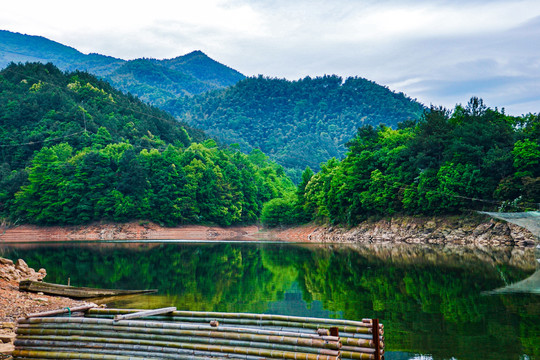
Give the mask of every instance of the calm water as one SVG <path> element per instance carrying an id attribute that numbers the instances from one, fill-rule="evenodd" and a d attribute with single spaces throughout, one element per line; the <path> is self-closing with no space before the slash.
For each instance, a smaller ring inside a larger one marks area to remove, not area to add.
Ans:
<path id="1" fill-rule="evenodd" d="M 33 268 L 45 267 L 48 272 L 47 281 L 66 284 L 69 277 L 72 285 L 131 289 L 158 288 L 158 294 L 118 299 L 109 303 L 110 307 L 148 308 L 170 306 L 190 310 L 273 313 L 307 316 L 355 319 L 377 317 L 385 324 L 387 360 L 416 359 L 540 359 L 540 296 L 531 294 L 487 295 L 481 293 L 527 278 L 535 271 L 536 262 L 533 249 L 402 246 L 379 245 L 351 247 L 319 245 L 210 243 L 88 243 L 79 245 L 61 244 L 26 244 L 0 247 L 0 255 L 13 259 L 22 258 Z"/>

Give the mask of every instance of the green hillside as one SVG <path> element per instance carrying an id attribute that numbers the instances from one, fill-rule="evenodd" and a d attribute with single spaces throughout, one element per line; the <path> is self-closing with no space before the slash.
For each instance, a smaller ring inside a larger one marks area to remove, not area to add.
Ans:
<path id="1" fill-rule="evenodd" d="M 126 221 L 135 219 L 150 220 L 169 225 L 185 223 L 216 223 L 222 225 L 253 222 L 258 219 L 263 204 L 273 198 L 284 196 L 294 190 L 292 184 L 280 167 L 258 150 L 246 155 L 234 150 L 221 150 L 201 132 L 180 123 L 170 115 L 130 95 L 126 95 L 93 76 L 83 72 L 63 73 L 52 64 L 29 63 L 24 65 L 11 65 L 0 72 L 0 218 L 7 218 L 14 222 L 26 222 L 44 224 L 78 224 L 101 220 Z"/>
<path id="2" fill-rule="evenodd" d="M 358 127 L 370 124 L 375 126 L 381 123 L 394 127 L 400 122 L 419 119 L 424 111 L 423 106 L 400 93 L 395 93 L 384 87 L 362 78 L 349 78 L 344 81 L 340 76 L 329 76 L 313 78 L 308 77 L 297 81 L 259 77 L 244 79 L 234 86 L 221 91 L 216 91 L 192 97 L 185 97 L 169 103 L 162 107 L 193 126 L 206 130 L 208 134 L 230 144 L 237 143 L 244 152 L 255 148 L 260 149 L 288 169 L 289 173 L 298 179 L 301 171 L 307 166 L 318 170 L 321 163 L 333 157 L 342 158 L 346 150 L 345 144 L 355 135 Z"/>
<path id="3" fill-rule="evenodd" d="M 161 104 L 180 95 L 188 95 L 197 94 L 210 90 L 223 88 L 234 84 L 245 77 L 242 74 L 210 58 L 200 51 L 195 51 L 188 54 L 171 59 L 160 60 L 152 59 L 140 59 L 128 61 L 98 54 L 84 54 L 75 49 L 50 40 L 43 37 L 26 35 L 0 30 L 0 69 L 12 62 L 18 63 L 32 62 L 51 63 L 65 71 L 84 71 L 101 77 L 123 91 L 132 93 L 155 105 Z"/>
<path id="4" fill-rule="evenodd" d="M 398 128 L 363 126 L 348 144 L 347 156 L 341 161 L 332 159 L 323 165 L 321 171 L 315 174 L 307 169 L 294 199 L 274 199 L 263 210 L 263 221 L 271 225 L 297 223 L 302 221 L 319 220 L 342 224 L 355 225 L 371 217 L 388 217 L 396 214 L 449 215 L 471 210 L 512 211 L 537 210 L 540 202 L 540 114 L 531 114 L 515 117 L 485 106 L 482 100 L 473 97 L 465 107 L 457 105 L 453 111 L 432 107 L 418 123 Z"/>

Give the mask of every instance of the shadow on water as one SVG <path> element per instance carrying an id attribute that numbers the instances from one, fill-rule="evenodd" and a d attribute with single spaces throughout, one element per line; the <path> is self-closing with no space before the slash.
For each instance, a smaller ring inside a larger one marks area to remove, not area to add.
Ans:
<path id="1" fill-rule="evenodd" d="M 540 358 L 540 296 L 529 294 L 505 294 L 482 297 L 482 292 L 503 287 L 506 283 L 517 283 L 535 272 L 535 257 L 533 248 L 502 247 L 431 246 L 384 244 L 347 246 L 272 244 L 200 243 L 196 244 L 153 243 L 65 244 L 27 244 L 3 248 L 5 256 L 13 259 L 23 258 L 34 268 L 45 267 L 48 272 L 47 281 L 65 284 L 70 277 L 72 285 L 111 288 L 159 288 L 159 294 L 112 300 L 109 306 L 139 308 L 174 306 L 189 310 L 271 313 L 294 315 L 359 319 L 367 317 L 380 318 L 386 329 L 387 359 L 519 359 L 521 355 L 536 358 Z"/>

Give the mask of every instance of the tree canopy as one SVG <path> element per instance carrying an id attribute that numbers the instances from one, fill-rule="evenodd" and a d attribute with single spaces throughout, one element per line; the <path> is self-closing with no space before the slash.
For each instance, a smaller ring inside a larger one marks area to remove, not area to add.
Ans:
<path id="1" fill-rule="evenodd" d="M 132 97 L 124 95 L 107 84 L 86 73 L 77 72 L 64 74 L 52 65 L 27 64 L 10 66 L 0 73 L 0 216 L 20 221 L 43 224 L 80 224 L 99 220 L 124 221 L 135 219 L 150 220 L 167 225 L 190 223 L 214 223 L 225 225 L 255 222 L 259 218 L 263 203 L 295 191 L 280 165 L 271 162 L 260 150 L 253 150 L 248 156 L 235 149 L 220 149 L 214 140 L 207 139 L 204 133 L 177 122 L 173 117 Z"/>
<path id="2" fill-rule="evenodd" d="M 504 112 L 486 107 L 481 99 L 472 98 L 465 108 L 459 104 L 452 112 L 442 108 L 433 107 L 416 123 L 401 124 L 395 129 L 382 125 L 376 127 L 366 125 L 359 128 L 356 136 L 348 144 L 348 155 L 341 161 L 330 159 L 317 174 L 305 173 L 300 187 L 288 205 L 290 209 L 295 209 L 296 219 L 307 221 L 318 219 L 335 223 L 353 225 L 370 217 L 391 216 L 395 214 L 454 214 L 464 210 L 497 209 L 509 211 L 535 209 L 540 201 L 540 116 L 531 114 L 519 117 L 508 116 Z M 271 220 L 273 207 L 262 210 Z"/>
<path id="3" fill-rule="evenodd" d="M 419 119 L 423 111 L 423 106 L 407 97 L 402 93 L 395 93 L 384 87 L 362 78 L 349 78 L 345 80 L 337 76 L 309 77 L 296 81 L 268 78 L 261 76 L 242 80 L 235 85 L 224 90 L 178 99 L 161 106 L 185 122 L 205 130 L 208 134 L 217 138 L 228 144 L 237 143 L 243 151 L 248 152 L 255 148 L 260 149 L 286 168 L 289 175 L 299 182 L 303 169 L 307 166 L 316 170 L 320 170 L 320 164 L 333 157 L 340 158 L 346 153 L 345 143 L 355 136 L 357 127 L 369 124 L 376 126 L 383 122 L 393 127 L 399 122 Z"/>

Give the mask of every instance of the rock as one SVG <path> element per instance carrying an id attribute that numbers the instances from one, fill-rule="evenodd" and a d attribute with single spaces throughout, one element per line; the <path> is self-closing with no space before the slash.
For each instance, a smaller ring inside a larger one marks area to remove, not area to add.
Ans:
<path id="1" fill-rule="evenodd" d="M 506 246 L 510 245 L 527 246 L 534 245 L 534 236 L 527 230 L 515 225 L 491 219 L 486 219 L 479 217 L 466 218 L 450 217 L 443 217 L 427 218 L 402 216 L 391 220 L 369 221 L 364 222 L 351 229 L 343 228 L 338 226 L 320 227 L 308 235 L 309 241 L 328 243 L 368 243 L 381 242 L 398 243 L 403 242 L 413 244 L 427 243 L 432 244 L 450 244 L 469 245 L 467 244 Z"/>
<path id="2" fill-rule="evenodd" d="M 3 343 L 12 343 L 14 340 L 16 335 L 13 333 L 9 333 L 5 334 L 0 334 L 0 342 Z"/>
<path id="3" fill-rule="evenodd" d="M 14 350 L 14 345 L 12 344 L 0 344 L 0 354 L 11 354 Z M 9 357 L 8 359 L 10 359 Z"/>
<path id="4" fill-rule="evenodd" d="M 1 324 L 1 328 L 4 329 L 15 329 L 16 326 L 14 322 L 4 322 L 2 323 Z"/>
<path id="5" fill-rule="evenodd" d="M 28 266 L 26 262 L 22 259 L 18 259 L 15 265 L 15 268 L 21 270 L 25 271 L 24 270 L 28 269 Z"/>
<path id="6" fill-rule="evenodd" d="M 0 265 L 9 265 L 9 266 L 13 265 L 13 261 L 9 259 L 3 258 L 0 257 Z"/>

